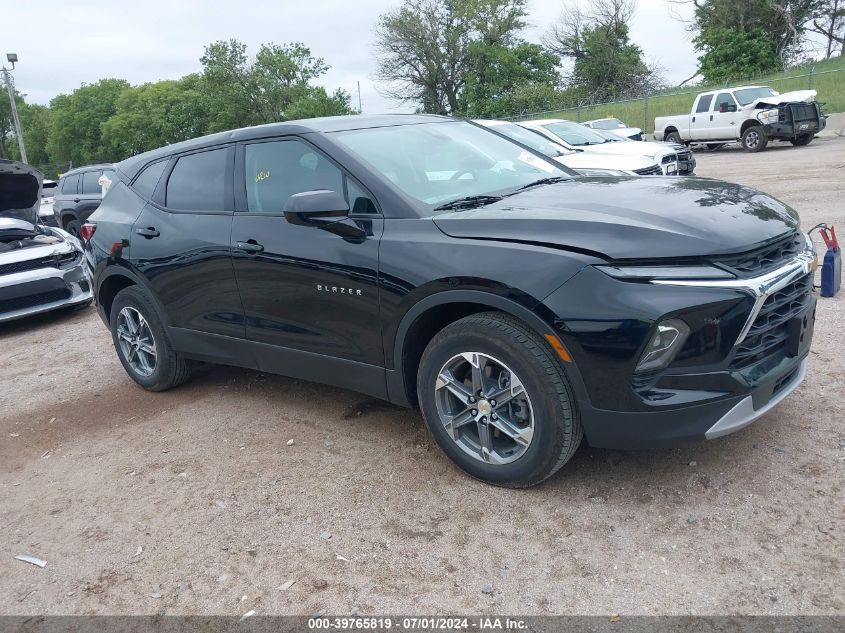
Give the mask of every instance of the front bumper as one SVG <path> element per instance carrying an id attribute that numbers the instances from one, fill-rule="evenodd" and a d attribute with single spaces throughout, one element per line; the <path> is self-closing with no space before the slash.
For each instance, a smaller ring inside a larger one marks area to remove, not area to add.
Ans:
<path id="1" fill-rule="evenodd" d="M 91 281 L 81 259 L 78 263 L 67 269 L 48 267 L 0 276 L 0 322 L 9 321 L 70 306 L 80 305 L 92 300 L 93 296 Z"/>
<path id="2" fill-rule="evenodd" d="M 662 447 L 718 437 L 739 430 L 763 415 L 795 389 L 804 377 L 814 327 L 815 299 L 811 289 L 811 257 L 802 253 L 780 269 L 753 278 L 711 282 L 683 281 L 640 283 L 615 280 L 593 269 L 585 269 L 543 302 L 558 316 L 555 322 L 558 334 L 574 359 L 571 375 L 587 440 L 592 446 L 618 449 Z M 680 318 L 690 327 L 690 335 L 669 367 L 655 372 L 635 373 L 635 367 L 656 324 L 666 318 Z M 770 336 L 782 337 L 777 345 L 769 345 Z M 758 340 L 766 341 L 762 352 L 755 346 Z"/>

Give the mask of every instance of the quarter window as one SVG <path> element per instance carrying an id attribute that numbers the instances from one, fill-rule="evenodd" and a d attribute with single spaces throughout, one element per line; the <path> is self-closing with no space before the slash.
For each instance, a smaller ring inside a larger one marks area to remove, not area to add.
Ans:
<path id="1" fill-rule="evenodd" d="M 148 199 L 152 198 L 158 183 L 167 164 L 167 160 L 162 160 L 146 167 L 136 179 L 132 186 L 140 195 Z"/>
<path id="2" fill-rule="evenodd" d="M 184 156 L 179 158 L 169 177 L 166 192 L 166 207 L 177 210 L 208 211 L 220 211 L 225 209 L 225 178 L 228 147 Z"/>
<path id="3" fill-rule="evenodd" d="M 305 143 L 295 140 L 284 140 L 245 145 L 244 151 L 245 179 L 248 211 L 255 213 L 280 213 L 289 197 L 297 193 L 322 189 L 331 190 L 343 195 L 343 173 L 333 163 Z M 355 204 L 350 200 L 351 209 Z"/>
<path id="4" fill-rule="evenodd" d="M 712 94 L 700 96 L 696 109 L 696 113 L 701 113 L 709 111 L 709 109 L 713 96 Z"/>

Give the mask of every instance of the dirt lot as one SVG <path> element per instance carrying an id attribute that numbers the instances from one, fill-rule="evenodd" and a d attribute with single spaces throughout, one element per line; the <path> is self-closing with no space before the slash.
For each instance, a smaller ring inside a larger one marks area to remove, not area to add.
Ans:
<path id="1" fill-rule="evenodd" d="M 109 335 L 92 310 L 39 317 L 0 328 L 0 614 L 170 613 L 258 614 L 491 612 L 607 614 L 704 613 L 841 614 L 845 611 L 842 532 L 845 459 L 843 333 L 845 292 L 835 299 L 821 299 L 809 374 L 804 384 L 764 419 L 734 436 L 682 449 L 632 453 L 583 448 L 561 472 L 543 486 L 525 491 L 502 490 L 479 483 L 460 473 L 429 440 L 419 415 L 349 392 L 238 369 L 207 367 L 183 388 L 164 394 L 145 393 L 127 378 L 115 356 Z M 780 145 L 757 156 L 730 149 L 699 156 L 699 174 L 755 185 L 799 209 L 806 227 L 823 220 L 845 226 L 845 139 L 832 137 L 800 149 Z M 48 561 L 43 569 L 12 559 L 25 552 Z"/>

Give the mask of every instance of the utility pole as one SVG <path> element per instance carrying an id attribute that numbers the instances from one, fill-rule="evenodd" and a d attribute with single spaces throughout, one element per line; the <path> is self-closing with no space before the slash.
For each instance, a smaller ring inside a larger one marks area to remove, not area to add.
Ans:
<path id="1" fill-rule="evenodd" d="M 357 83 L 358 96 L 359 114 L 363 113 L 362 112 L 361 91 L 360 84 L 360 80 L 358 80 Z"/>
<path id="2" fill-rule="evenodd" d="M 5 84 L 9 95 L 13 119 L 19 146 L 21 158 L 21 162 L 28 163 L 25 148 L 23 136 L 16 104 L 15 95 L 12 81 L 10 75 L 10 70 L 3 66 L 1 70 L 3 74 Z M 19 60 L 15 53 L 8 53 L 6 56 L 8 61 L 12 64 L 12 70 L 14 70 L 15 63 Z"/>

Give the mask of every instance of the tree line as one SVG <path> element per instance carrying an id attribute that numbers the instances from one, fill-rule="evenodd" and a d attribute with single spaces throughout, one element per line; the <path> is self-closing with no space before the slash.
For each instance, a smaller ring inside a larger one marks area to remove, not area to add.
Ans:
<path id="1" fill-rule="evenodd" d="M 384 95 L 412 105 L 420 112 L 476 117 L 491 117 L 564 108 L 643 95 L 666 86 L 660 69 L 646 62 L 642 49 L 630 39 L 630 23 L 636 10 L 636 0 L 563 0 L 559 19 L 535 43 L 527 40 L 528 0 L 405 0 L 380 16 L 375 27 L 375 76 Z M 133 86 L 121 79 L 108 78 L 55 97 L 48 106 L 27 103 L 23 95 L 16 95 L 29 160 L 52 177 L 72 166 L 101 162 L 114 162 L 152 148 L 222 130 L 286 120 L 354 113 L 349 94 L 340 88 L 331 93 L 316 83 L 330 67 L 301 43 L 265 44 L 251 57 L 244 43 L 230 39 L 205 46 L 201 71 L 176 79 Z M 668 5 L 690 9 L 686 22 L 699 60 L 695 78 L 709 84 L 780 70 L 806 57 L 809 34 L 823 42 L 825 58 L 845 54 L 845 0 L 667 0 Z M 0 99 L 0 158 L 19 157 L 8 100 Z"/>

